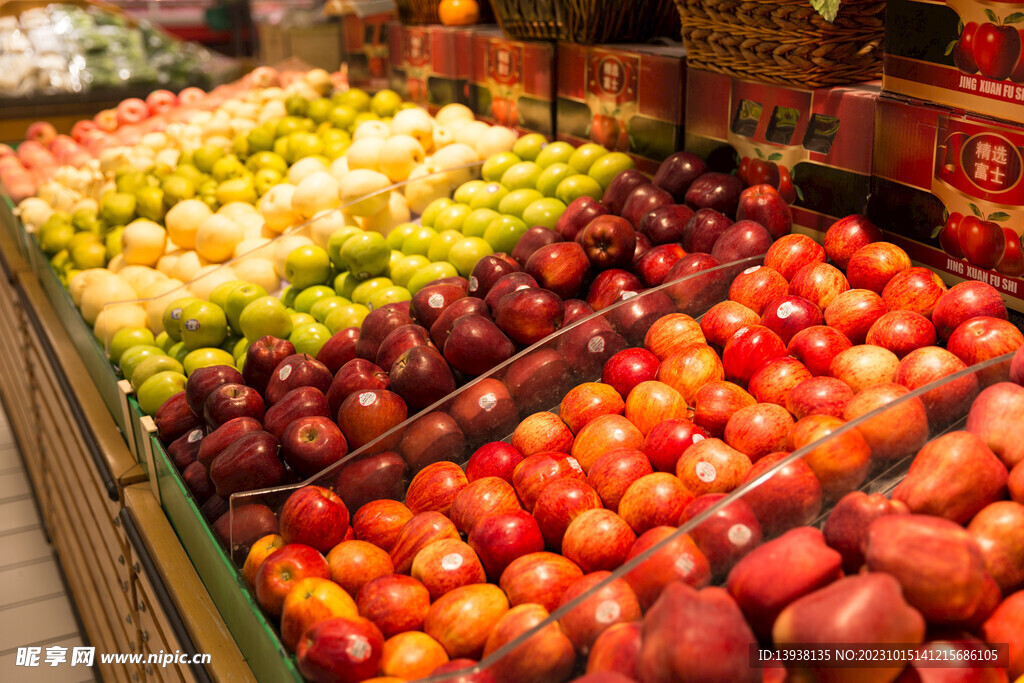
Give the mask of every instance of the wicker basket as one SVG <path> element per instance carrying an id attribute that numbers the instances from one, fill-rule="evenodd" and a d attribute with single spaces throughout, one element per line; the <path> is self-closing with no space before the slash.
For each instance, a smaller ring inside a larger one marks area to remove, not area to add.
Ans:
<path id="1" fill-rule="evenodd" d="M 401 23 L 413 25 L 436 24 L 440 23 L 438 8 L 440 0 L 396 0 L 397 9 Z M 489 0 L 477 0 L 480 13 L 478 24 L 494 23 L 495 17 Z"/>
<path id="2" fill-rule="evenodd" d="M 810 5 L 809 0 L 675 0 L 682 22 L 682 34 L 689 66 L 743 78 L 808 88 L 825 87 L 873 80 L 881 76 L 885 4 L 884 0 L 844 0 L 834 24 L 827 22 Z"/>
<path id="3" fill-rule="evenodd" d="M 492 0 L 499 25 L 507 35 L 516 40 L 560 40 L 582 44 L 641 42 L 657 37 L 679 38 L 679 17 L 669 0 Z"/>

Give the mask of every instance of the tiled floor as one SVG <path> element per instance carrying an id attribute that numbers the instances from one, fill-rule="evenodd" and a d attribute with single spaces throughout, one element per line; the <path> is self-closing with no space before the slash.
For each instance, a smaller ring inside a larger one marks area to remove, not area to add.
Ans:
<path id="1" fill-rule="evenodd" d="M 95 669 L 69 665 L 73 648 L 87 645 L 79 629 L 55 553 L 47 541 L 33 498 L 32 490 L 6 417 L 0 407 L 0 680 L 21 683 L 49 682 L 74 683 L 96 680 Z M 39 647 L 39 667 L 18 666 L 18 647 Z M 48 646 L 66 648 L 67 662 L 50 667 L 45 661 Z"/>

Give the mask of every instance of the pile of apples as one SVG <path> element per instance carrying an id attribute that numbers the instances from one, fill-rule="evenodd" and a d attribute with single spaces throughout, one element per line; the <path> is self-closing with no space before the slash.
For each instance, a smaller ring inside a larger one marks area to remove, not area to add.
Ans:
<path id="1" fill-rule="evenodd" d="M 1021 469 L 1005 442 L 1007 420 L 1020 418 L 1019 388 L 1006 383 L 1008 362 L 908 399 L 909 392 L 974 364 L 1010 353 L 1024 342 L 993 287 L 971 281 L 949 289 L 880 237 L 863 217 L 849 217 L 832 226 L 823 249 L 804 236 L 785 236 L 768 250 L 764 263 L 725 283 L 731 299 L 713 306 L 699 323 L 682 312 L 662 313 L 637 327 L 644 348 L 622 349 L 603 363 L 603 382 L 582 384 L 566 393 L 558 415 L 524 409 L 534 391 L 510 392 L 525 380 L 486 378 L 454 398 L 447 410 L 429 413 L 399 431 L 377 421 L 384 437 L 363 450 L 368 455 L 292 494 L 278 517 L 265 504 L 246 504 L 216 523 L 237 553 L 251 546 L 243 572 L 267 613 L 281 617 L 284 642 L 298 651 L 301 670 L 314 681 L 338 675 L 357 681 L 380 674 L 414 680 L 455 659 L 462 668 L 545 622 L 529 643 L 551 656 L 490 658 L 488 677 L 568 680 L 580 655 L 594 672 L 608 666 L 632 680 L 672 680 L 698 664 L 676 645 L 683 627 L 675 615 L 728 625 L 712 639 L 720 649 L 758 637 L 767 642 L 879 642 L 883 634 L 830 632 L 820 637 L 821 616 L 775 618 L 802 596 L 845 606 L 864 603 L 900 607 L 901 642 L 923 642 L 923 619 L 941 622 L 914 576 L 891 553 L 890 536 L 933 539 L 931 514 L 966 523 L 990 503 L 1019 510 Z M 974 552 L 972 570 L 988 596 L 962 624 L 998 619 L 985 628 L 1006 630 L 1015 602 L 1002 609 L 992 583 L 1011 592 L 1024 578 L 1012 576 L 1013 535 L 991 533 L 999 541 Z M 871 510 L 908 509 L 907 528 L 877 532 L 867 563 L 897 579 L 839 578 L 855 571 Z M 875 471 L 916 453 L 915 463 L 889 504 L 853 493 Z M 556 347 L 530 353 L 528 380 L 550 381 L 567 368 Z M 972 437 L 955 434 L 927 441 L 966 412 L 982 386 L 996 383 L 975 402 Z M 744 646 L 739 657 L 705 664 L 731 680 L 750 676 Z M 661 541 L 667 542 L 645 564 L 607 583 L 608 573 Z M 826 535 L 809 528 L 827 502 L 839 500 Z M 354 639 L 374 645 L 360 662 L 336 654 Z M 724 495 L 771 472 L 773 476 L 722 508 Z M 678 580 L 698 588 L 725 579 L 729 594 L 665 586 Z M 383 391 L 357 389 L 346 401 L 376 405 Z M 556 622 L 546 621 L 551 611 L 586 593 L 585 599 Z M 889 410 L 832 437 L 845 423 L 891 404 Z M 687 536 L 675 528 L 706 512 Z M 801 461 L 781 462 L 801 447 L 807 451 Z M 787 559 L 809 557 L 802 572 Z M 656 290 L 634 298 L 639 304 L 656 298 Z M 512 431 L 511 443 L 487 441 Z M 1013 503 L 1002 501 L 1008 479 Z M 457 464 L 474 448 L 465 471 Z M 786 579 L 783 595 L 767 598 Z"/>

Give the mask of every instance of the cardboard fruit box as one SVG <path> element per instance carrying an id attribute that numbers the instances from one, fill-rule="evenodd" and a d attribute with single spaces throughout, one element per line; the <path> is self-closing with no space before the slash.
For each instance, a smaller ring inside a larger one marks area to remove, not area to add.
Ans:
<path id="1" fill-rule="evenodd" d="M 469 48 L 470 30 L 437 25 L 415 26 L 393 22 L 388 25 L 388 39 L 390 50 L 390 87 L 408 100 L 425 107 L 434 114 L 442 106 L 451 103 L 466 103 L 465 91 L 470 69 Z"/>
<path id="2" fill-rule="evenodd" d="M 526 131 L 537 132 L 549 137 L 554 135 L 555 114 L 554 103 L 555 46 L 554 42 L 538 41 L 533 42 L 509 40 L 497 29 L 481 29 L 473 32 L 470 38 L 470 72 L 467 104 L 481 120 Z"/>
<path id="3" fill-rule="evenodd" d="M 875 108 L 879 93 L 878 83 L 807 90 L 744 80 L 702 70 L 689 69 L 687 77 L 686 120 L 686 149 L 704 157 L 715 171 L 735 172 L 749 185 L 768 182 L 777 188 L 793 209 L 794 229 L 821 241 L 825 230 L 839 217 L 865 212 L 870 183 L 872 149 L 870 144 L 875 124 Z"/>
<path id="4" fill-rule="evenodd" d="M 557 49 L 557 129 L 559 138 L 578 145 L 591 140 L 613 151 L 627 152 L 634 156 L 642 170 L 655 172 L 659 162 L 680 148 L 683 140 L 683 103 L 686 76 L 685 51 L 681 44 L 655 45 L 592 46 L 559 43 Z"/>
<path id="5" fill-rule="evenodd" d="M 388 30 L 395 17 L 395 12 L 361 17 L 355 14 L 348 14 L 342 17 L 342 30 L 343 56 L 348 66 L 349 85 L 372 91 L 378 91 L 388 87 L 388 73 L 389 53 Z"/>
<path id="6" fill-rule="evenodd" d="M 946 281 L 981 280 L 999 289 L 1010 308 L 1024 312 L 1024 259 L 1019 238 L 1024 231 L 1024 125 L 1007 123 L 926 103 L 887 96 L 879 99 L 874 146 L 874 174 L 869 215 L 915 261 L 938 271 Z"/>
<path id="7" fill-rule="evenodd" d="M 1021 2 L 964 0 L 948 0 L 944 2 L 923 2 L 919 0 L 895 0 L 887 3 L 883 86 L 886 91 L 1013 121 L 1024 121 L 1024 33 L 1024 7 Z"/>

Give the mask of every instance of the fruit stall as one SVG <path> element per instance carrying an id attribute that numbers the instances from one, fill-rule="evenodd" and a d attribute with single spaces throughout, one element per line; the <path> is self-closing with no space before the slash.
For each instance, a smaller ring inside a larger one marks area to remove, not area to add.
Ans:
<path id="1" fill-rule="evenodd" d="M 644 683 L 676 681 L 1024 681 L 1024 451 L 1017 438 L 1024 416 L 1024 113 L 1020 13 L 977 3 L 637 0 L 619 3 L 506 0 L 326 2 L 312 28 L 260 27 L 262 65 L 249 71 L 108 4 L 2 1 L 0 107 L 0 397 L 80 624 L 81 639 L 101 652 L 139 655 L 95 662 L 101 680 Z"/>

